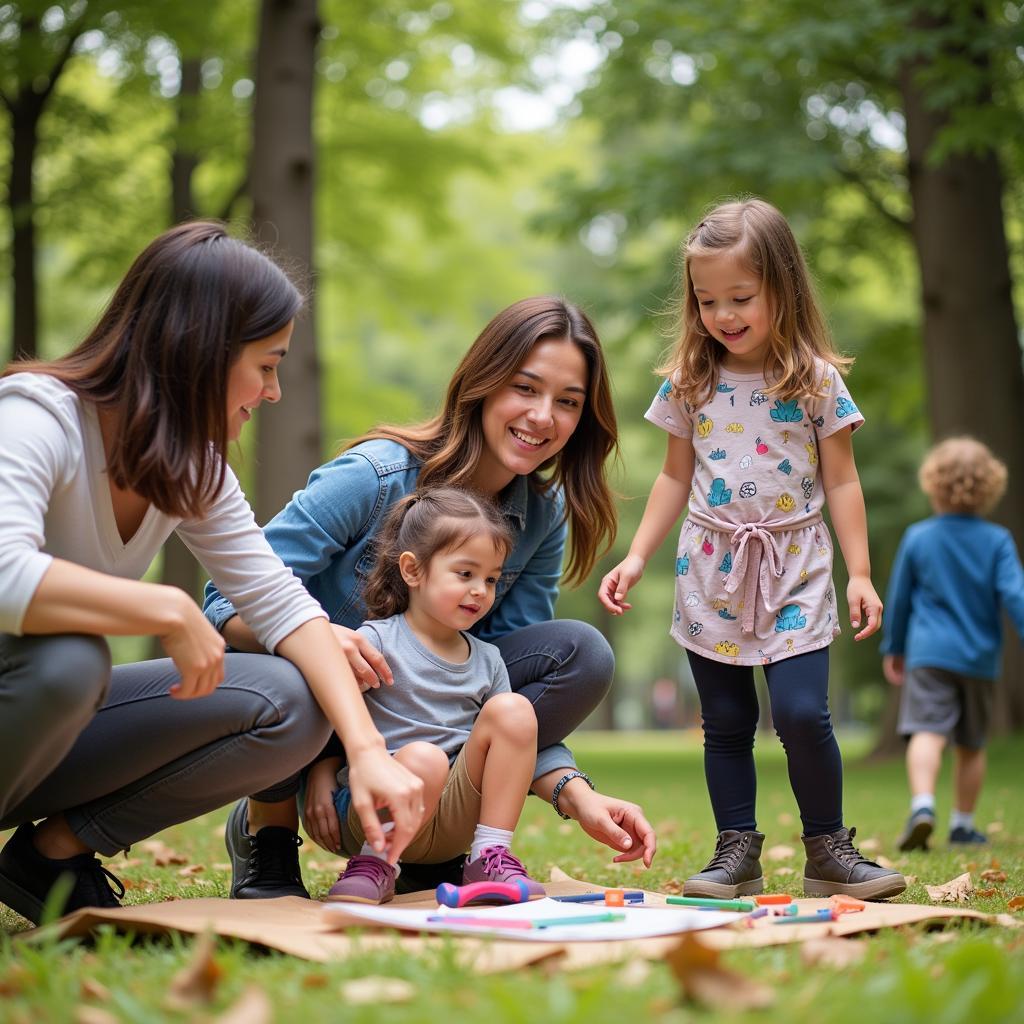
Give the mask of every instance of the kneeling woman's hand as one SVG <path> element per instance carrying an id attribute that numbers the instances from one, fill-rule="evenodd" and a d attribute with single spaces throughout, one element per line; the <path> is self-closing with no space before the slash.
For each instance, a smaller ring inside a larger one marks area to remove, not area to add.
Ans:
<path id="1" fill-rule="evenodd" d="M 568 793 L 570 782 L 560 794 L 560 807 L 580 824 L 581 828 L 591 837 L 619 853 L 612 860 L 617 863 L 643 859 L 644 867 L 650 867 L 656 852 L 657 844 L 655 831 L 646 819 L 640 805 L 593 791 L 583 782 Z"/>

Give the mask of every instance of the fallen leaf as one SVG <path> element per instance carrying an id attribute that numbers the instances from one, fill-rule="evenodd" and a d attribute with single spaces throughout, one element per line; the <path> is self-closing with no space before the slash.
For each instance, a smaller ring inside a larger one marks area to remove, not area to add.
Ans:
<path id="1" fill-rule="evenodd" d="M 102 1002 L 110 1001 L 110 992 L 108 988 L 101 983 L 91 978 L 82 979 L 80 986 L 80 994 L 82 999 L 90 999 Z"/>
<path id="2" fill-rule="evenodd" d="M 214 1024 L 270 1024 L 273 1020 L 273 1008 L 267 995 L 263 990 L 255 986 L 249 986 L 233 1004 L 221 1014 L 214 1018 Z"/>
<path id="3" fill-rule="evenodd" d="M 315 973 L 304 976 L 301 983 L 302 988 L 313 989 L 325 988 L 329 980 L 327 975 L 320 973 Z"/>
<path id="4" fill-rule="evenodd" d="M 788 826 L 793 824 L 795 819 L 794 819 L 793 815 L 787 812 L 782 812 L 777 817 L 777 823 L 781 826 Z"/>
<path id="5" fill-rule="evenodd" d="M 796 852 L 794 848 L 790 846 L 780 844 L 771 847 L 764 852 L 764 858 L 769 861 L 787 860 L 793 857 Z"/>
<path id="6" fill-rule="evenodd" d="M 1024 896 L 1016 896 L 1009 900 L 1007 905 L 1011 909 L 1015 910 L 1024 909 Z"/>
<path id="7" fill-rule="evenodd" d="M 997 894 L 998 890 L 995 888 L 986 888 L 988 889 L 976 890 L 975 895 L 984 898 L 991 897 Z"/>
<path id="8" fill-rule="evenodd" d="M 12 962 L 8 968 L 0 978 L 0 996 L 7 997 L 16 996 L 31 987 L 33 975 L 22 963 Z"/>
<path id="9" fill-rule="evenodd" d="M 883 855 L 878 855 L 875 859 L 880 866 L 889 869 L 895 869 L 895 863 Z"/>
<path id="10" fill-rule="evenodd" d="M 804 941 L 800 948 L 801 958 L 807 966 L 819 965 L 840 969 L 857 964 L 864 958 L 867 948 L 865 942 L 829 936 Z"/>
<path id="11" fill-rule="evenodd" d="M 222 862 L 216 862 L 212 864 L 212 868 L 217 871 L 229 871 L 232 869 L 232 865 L 230 863 Z"/>
<path id="12" fill-rule="evenodd" d="M 549 875 L 549 881 L 567 881 L 571 880 L 569 875 L 556 865 L 552 865 Z"/>
<path id="13" fill-rule="evenodd" d="M 186 877 L 198 874 L 203 872 L 206 868 L 201 864 L 192 864 L 180 869 L 177 873 L 179 877 Z"/>
<path id="14" fill-rule="evenodd" d="M 572 835 L 575 829 L 567 822 L 562 821 L 558 826 L 558 832 L 562 835 Z"/>
<path id="15" fill-rule="evenodd" d="M 881 845 L 880 841 L 876 838 L 869 837 L 863 840 L 858 840 L 857 845 L 862 852 L 872 853 L 880 849 Z"/>
<path id="16" fill-rule="evenodd" d="M 159 840 L 151 840 L 141 844 L 142 848 L 150 853 L 156 866 L 162 867 L 174 864 L 184 865 L 188 863 L 188 858 L 174 850 L 163 842 Z"/>
<path id="17" fill-rule="evenodd" d="M 717 1011 L 727 1009 L 758 1009 L 768 1007 L 774 1000 L 774 990 L 721 965 L 719 952 L 706 946 L 693 934 L 683 934 L 678 942 L 664 958 L 680 984 L 685 997 Z"/>
<path id="18" fill-rule="evenodd" d="M 188 1010 L 199 1004 L 207 1004 L 211 1002 L 218 984 L 223 976 L 223 970 L 214 959 L 215 939 L 211 932 L 206 932 L 194 942 L 192 961 L 174 976 L 170 984 L 166 1002 L 171 1009 Z"/>
<path id="19" fill-rule="evenodd" d="M 924 886 L 929 898 L 934 902 L 948 902 L 955 903 L 966 902 L 971 896 L 973 889 L 971 876 L 969 872 L 956 877 L 948 882 L 937 886 Z"/>
<path id="20" fill-rule="evenodd" d="M 996 858 L 992 858 L 990 862 L 990 868 L 995 869 L 999 869 L 1001 866 L 1000 862 Z"/>
<path id="21" fill-rule="evenodd" d="M 916 884 L 918 880 L 918 876 L 914 875 L 905 875 L 904 877 L 906 882 L 908 886 Z"/>
<path id="22" fill-rule="evenodd" d="M 343 983 L 340 990 L 343 998 L 349 1005 L 387 1002 L 392 1003 L 407 1002 L 414 998 L 417 991 L 416 987 L 406 980 L 381 976 L 368 976 Z"/>
<path id="23" fill-rule="evenodd" d="M 796 874 L 796 869 L 788 866 L 781 866 L 774 869 L 773 870 L 772 874 L 776 876 L 790 876 Z"/>
<path id="24" fill-rule="evenodd" d="M 120 1024 L 119 1018 L 109 1011 L 97 1007 L 81 1006 L 76 1008 L 72 1019 L 77 1024 Z"/>
<path id="25" fill-rule="evenodd" d="M 995 883 L 1006 882 L 1007 876 L 1005 872 L 995 868 L 991 868 L 982 872 L 980 876 L 982 880 Z"/>
<path id="26" fill-rule="evenodd" d="M 616 987 L 633 988 L 639 987 L 647 982 L 651 974 L 651 965 L 645 960 L 637 958 L 629 960 L 619 972 L 616 979 Z"/>
<path id="27" fill-rule="evenodd" d="M 996 834 L 1002 832 L 1004 829 L 1004 823 L 997 821 L 995 821 L 988 824 L 985 831 L 990 834 Z"/>
<path id="28" fill-rule="evenodd" d="M 679 895 L 683 893 L 683 883 L 675 878 L 671 878 L 662 884 L 659 891 L 672 895 Z"/>

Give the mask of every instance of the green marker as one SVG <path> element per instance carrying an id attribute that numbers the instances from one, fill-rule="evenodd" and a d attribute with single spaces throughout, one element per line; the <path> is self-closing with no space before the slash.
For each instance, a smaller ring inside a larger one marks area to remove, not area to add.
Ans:
<path id="1" fill-rule="evenodd" d="M 611 911 L 606 913 L 586 915 L 580 915 L 539 920 L 534 922 L 534 927 L 538 929 L 553 927 L 600 923 L 615 922 L 625 920 L 626 913 Z"/>
<path id="2" fill-rule="evenodd" d="M 665 898 L 667 904 L 712 909 L 746 912 L 752 911 L 757 907 L 752 901 L 674 896 L 669 896 Z"/>

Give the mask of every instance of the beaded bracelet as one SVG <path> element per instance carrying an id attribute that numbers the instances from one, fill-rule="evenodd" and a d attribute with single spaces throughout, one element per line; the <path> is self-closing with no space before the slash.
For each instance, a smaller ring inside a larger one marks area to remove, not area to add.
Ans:
<path id="1" fill-rule="evenodd" d="M 596 788 L 587 773 L 577 770 L 568 773 L 561 778 L 554 788 L 551 799 L 551 802 L 557 814 L 564 820 L 571 820 L 569 815 L 565 814 L 559 809 L 558 800 L 560 794 L 564 786 L 570 781 L 575 778 L 582 778 L 590 787 L 592 791 Z"/>

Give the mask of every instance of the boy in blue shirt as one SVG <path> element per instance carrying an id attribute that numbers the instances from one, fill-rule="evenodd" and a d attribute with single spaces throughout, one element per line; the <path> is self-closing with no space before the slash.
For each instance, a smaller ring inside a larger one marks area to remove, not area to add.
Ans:
<path id="1" fill-rule="evenodd" d="M 898 732 L 909 740 L 906 759 L 911 795 L 910 816 L 898 842 L 900 850 L 926 849 L 935 823 L 935 786 L 945 745 L 951 735 L 957 748 L 954 772 L 955 807 L 950 818 L 950 844 L 983 844 L 987 838 L 975 828 L 973 812 L 986 773 L 985 745 L 1002 640 L 1000 609 L 1006 609 L 1020 635 L 1024 638 L 1024 571 L 1010 531 L 980 518 L 996 504 L 1005 491 L 1007 470 L 985 445 L 971 438 L 963 437 L 942 441 L 927 454 L 919 472 L 919 481 L 936 514 L 909 527 L 902 538 L 889 581 L 883 646 L 883 671 L 890 684 L 902 687 Z"/>

